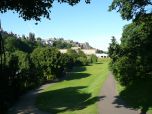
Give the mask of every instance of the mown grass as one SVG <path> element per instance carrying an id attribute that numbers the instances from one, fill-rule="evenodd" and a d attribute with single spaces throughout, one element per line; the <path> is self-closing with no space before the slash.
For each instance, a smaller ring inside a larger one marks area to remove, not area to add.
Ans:
<path id="1" fill-rule="evenodd" d="M 127 87 L 121 86 L 117 81 L 117 90 L 119 94 L 127 103 L 130 107 L 134 108 L 139 109 L 141 110 L 141 114 L 152 114 L 152 80 L 143 80 L 145 79 L 138 81 L 135 82 L 131 85 Z"/>
<path id="2" fill-rule="evenodd" d="M 105 59 L 100 60 L 97 64 L 93 64 L 89 66 L 81 67 L 76 67 L 67 79 L 61 82 L 59 82 L 50 86 L 43 91 L 43 92 L 39 94 L 36 101 L 36 105 L 39 109 L 44 111 L 49 112 L 52 114 L 96 114 L 100 113 L 98 111 L 97 102 L 103 97 L 99 95 L 99 93 L 100 91 L 104 81 L 105 81 L 108 75 L 108 66 L 109 60 L 107 59 Z"/>

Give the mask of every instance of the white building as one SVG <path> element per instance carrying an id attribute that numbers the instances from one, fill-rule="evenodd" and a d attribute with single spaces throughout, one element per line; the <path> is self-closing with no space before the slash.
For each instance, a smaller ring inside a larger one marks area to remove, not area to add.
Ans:
<path id="1" fill-rule="evenodd" d="M 62 53 L 67 53 L 67 49 L 60 49 L 58 50 Z"/>
<path id="2" fill-rule="evenodd" d="M 83 51 L 86 55 L 90 55 L 94 54 L 95 55 L 99 58 L 108 58 L 108 54 L 105 54 L 97 53 L 97 49 L 82 49 L 80 47 L 72 47 L 71 49 L 78 51 L 78 49 L 81 49 L 81 51 Z M 59 51 L 62 53 L 67 53 L 67 49 L 60 49 Z"/>
<path id="3" fill-rule="evenodd" d="M 108 54 L 104 54 L 104 53 L 101 54 L 99 53 L 94 54 L 99 58 L 108 58 Z"/>

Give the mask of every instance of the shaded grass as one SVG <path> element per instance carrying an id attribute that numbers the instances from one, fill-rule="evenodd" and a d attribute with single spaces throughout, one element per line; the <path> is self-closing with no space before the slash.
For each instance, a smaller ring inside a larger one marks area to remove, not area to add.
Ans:
<path id="1" fill-rule="evenodd" d="M 121 86 L 118 82 L 117 85 L 117 89 L 118 91 L 120 96 L 127 102 L 130 107 L 136 108 L 141 110 L 141 114 L 152 114 L 152 80 L 146 80 L 142 79 L 144 80 L 138 80 L 129 86 L 127 87 L 125 87 Z"/>
<path id="2" fill-rule="evenodd" d="M 68 114 L 98 114 L 97 103 L 100 99 L 104 98 L 104 96 L 99 96 L 99 93 L 104 82 L 108 75 L 108 60 L 105 61 L 99 61 L 103 63 L 101 64 L 94 64 L 90 66 L 82 67 L 84 68 L 80 67 L 75 68 L 71 74 L 67 78 L 67 79 L 61 82 L 59 82 L 47 88 L 41 93 L 38 96 L 36 102 L 36 106 L 41 110 L 43 110 L 49 112 L 53 114 L 61 113 Z"/>

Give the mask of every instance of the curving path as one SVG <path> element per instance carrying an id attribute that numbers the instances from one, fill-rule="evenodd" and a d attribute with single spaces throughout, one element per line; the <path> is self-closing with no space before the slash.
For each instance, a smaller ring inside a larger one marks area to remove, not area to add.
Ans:
<path id="1" fill-rule="evenodd" d="M 103 87 L 101 92 L 101 96 L 103 96 L 103 99 L 100 100 L 99 105 L 99 113 L 102 114 L 139 114 L 139 112 L 137 110 L 129 108 L 122 99 L 118 96 L 117 95 L 115 85 L 115 81 L 112 74 L 110 74 L 105 82 L 104 86 Z M 51 84 L 47 84 L 42 86 L 39 88 L 35 90 L 31 91 L 20 98 L 20 100 L 16 103 L 17 104 L 10 109 L 9 108 L 8 114 L 49 114 L 51 113 L 43 112 L 41 111 L 36 108 L 34 104 L 35 102 L 36 97 L 38 94 L 38 93 L 42 92 L 42 90 L 48 86 L 52 85 L 52 82 Z"/>
<path id="2" fill-rule="evenodd" d="M 13 107 L 9 109 L 8 114 L 48 114 L 50 113 L 43 112 L 39 110 L 38 111 L 38 107 L 37 109 L 34 104 L 36 99 L 36 97 L 38 94 L 38 93 L 42 92 L 42 90 L 48 86 L 52 85 L 52 83 L 50 84 L 46 84 L 35 90 L 29 92 L 21 97 L 17 103 Z"/>
<path id="3" fill-rule="evenodd" d="M 128 107 L 122 99 L 117 95 L 115 82 L 113 75 L 110 72 L 110 74 L 105 82 L 104 86 L 103 87 L 101 92 L 101 96 L 104 96 L 104 99 L 100 100 L 99 105 L 99 113 L 102 114 L 138 114 L 140 113 L 136 110 Z"/>

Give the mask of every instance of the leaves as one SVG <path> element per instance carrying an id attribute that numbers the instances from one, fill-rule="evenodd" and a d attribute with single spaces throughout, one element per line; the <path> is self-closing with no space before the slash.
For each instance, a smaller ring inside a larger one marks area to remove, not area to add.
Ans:
<path id="1" fill-rule="evenodd" d="M 138 80 L 147 79 L 151 79 L 152 77 L 152 72 L 151 74 L 152 68 L 152 53 L 150 49 L 152 49 L 152 38 L 151 40 L 152 32 L 152 28 L 151 17 L 147 18 L 147 16 L 145 16 L 144 20 L 143 18 L 141 19 L 146 21 L 139 22 L 141 21 L 135 22 L 134 22 L 124 27 L 124 28 L 121 40 L 121 44 L 119 45 L 119 49 L 117 50 L 116 45 L 117 45 L 114 39 L 113 39 L 109 49 L 109 55 L 112 59 L 112 64 L 111 62 L 112 69 L 117 79 L 124 85 L 128 85 L 138 79 Z"/>
<path id="2" fill-rule="evenodd" d="M 127 20 L 134 19 L 135 19 L 139 16 L 145 14 L 152 13 L 151 10 L 152 10 L 151 5 L 152 7 L 152 1 L 150 0 L 113 0 L 112 4 L 109 6 L 109 11 L 116 10 L 120 13 L 122 18 Z M 147 6 L 149 7 L 147 10 Z"/>
<path id="3" fill-rule="evenodd" d="M 30 20 L 32 19 L 38 21 L 40 21 L 42 17 L 49 19 L 50 19 L 50 15 L 51 11 L 50 10 L 53 6 L 53 4 L 54 0 L 1 0 L 0 5 L 0 12 L 3 13 L 8 12 L 6 11 L 11 10 L 16 12 L 20 15 L 18 16 L 21 17 L 26 21 L 26 20 Z M 80 2 L 80 0 L 58 0 L 59 3 L 67 3 L 72 6 Z M 91 0 L 86 0 L 86 3 L 89 3 L 90 1 Z"/>

